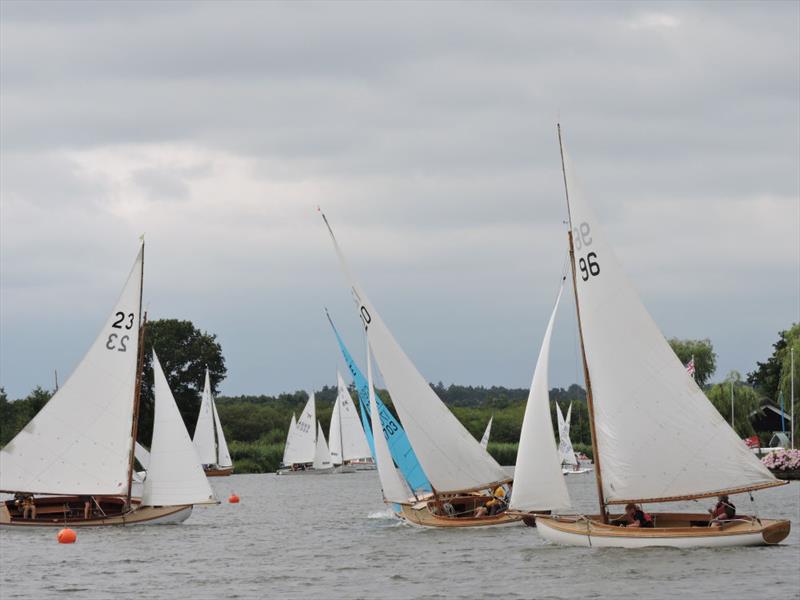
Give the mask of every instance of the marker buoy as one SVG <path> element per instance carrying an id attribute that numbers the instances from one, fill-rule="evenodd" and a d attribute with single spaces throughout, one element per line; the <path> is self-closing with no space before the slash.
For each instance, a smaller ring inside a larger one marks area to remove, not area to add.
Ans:
<path id="1" fill-rule="evenodd" d="M 240 502 L 240 499 L 238 495 L 234 493 L 232 493 L 228 499 L 228 503 L 235 504 Z"/>
<path id="2" fill-rule="evenodd" d="M 76 533 L 73 529 L 65 527 L 59 531 L 57 535 L 57 539 L 60 544 L 71 544 L 76 542 L 77 537 Z"/>

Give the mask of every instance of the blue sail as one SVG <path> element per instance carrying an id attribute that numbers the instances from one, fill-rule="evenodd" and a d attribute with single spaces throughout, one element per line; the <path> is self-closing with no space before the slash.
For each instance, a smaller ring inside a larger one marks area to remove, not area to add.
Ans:
<path id="1" fill-rule="evenodd" d="M 432 488 L 420 464 L 404 430 L 376 393 L 375 398 L 383 430 L 391 455 L 398 468 L 406 480 L 411 490 L 417 493 L 431 492 Z M 346 363 L 355 383 L 359 399 L 361 419 L 373 458 L 375 459 L 374 439 L 369 417 L 369 396 L 367 379 L 356 365 L 328 314 L 329 323 L 330 322 Z"/>

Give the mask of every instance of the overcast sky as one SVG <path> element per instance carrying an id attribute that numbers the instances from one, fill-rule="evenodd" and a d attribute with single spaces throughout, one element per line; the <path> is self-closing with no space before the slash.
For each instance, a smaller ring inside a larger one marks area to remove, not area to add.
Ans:
<path id="1" fill-rule="evenodd" d="M 395 336 L 427 380 L 451 383 L 528 387 L 566 253 L 565 208 L 555 125 L 560 118 L 580 180 L 634 284 L 666 337 L 711 338 L 718 355 L 717 380 L 733 369 L 746 372 L 768 356 L 778 333 L 800 317 L 800 3 L 410 3 L 139 3 L 4 2 L 0 6 L 0 383 L 14 399 L 40 385 L 51 388 L 55 368 L 63 379 L 78 363 L 113 306 L 137 249 L 139 234 L 146 232 L 145 301 L 151 318 L 184 318 L 219 337 L 229 369 L 222 394 L 273 393 L 333 385 L 341 360 L 322 309 L 327 305 L 355 356 L 364 356 L 359 322 L 316 205 L 324 209 L 356 274 Z M 550 384 L 565 386 L 580 379 L 573 308 L 565 303 L 554 334 Z"/>

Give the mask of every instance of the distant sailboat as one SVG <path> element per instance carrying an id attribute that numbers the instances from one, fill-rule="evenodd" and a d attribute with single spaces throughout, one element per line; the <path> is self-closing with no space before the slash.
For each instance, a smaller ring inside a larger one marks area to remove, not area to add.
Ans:
<path id="1" fill-rule="evenodd" d="M 141 336 L 144 328 L 140 319 L 144 249 L 143 242 L 121 294 L 95 341 L 70 377 L 23 430 L 0 451 L 0 491 L 18 495 L 17 499 L 0 503 L 0 525 L 20 527 L 129 525 L 143 523 L 181 522 L 190 516 L 193 504 L 215 502 L 210 488 L 183 484 L 192 479 L 193 468 L 205 480 L 171 394 L 159 377 L 158 362 L 154 360 L 156 398 L 153 439 L 142 496 L 135 487 L 134 458 L 142 357 Z M 169 472 L 180 484 L 171 495 L 161 493 L 160 474 Z M 23 506 L 32 504 L 36 509 L 34 518 L 26 518 Z M 193 464 L 185 464 L 186 445 Z"/>
<path id="2" fill-rule="evenodd" d="M 648 546 L 699 547 L 737 546 L 780 543 L 790 532 L 790 521 L 766 519 L 744 515 L 714 523 L 706 513 L 650 513 L 652 527 L 615 527 L 608 514 L 609 506 L 680 501 L 749 492 L 782 484 L 754 456 L 702 392 L 671 349 L 625 275 L 592 210 L 577 188 L 571 166 L 562 147 L 560 125 L 558 130 L 569 218 L 568 240 L 587 395 L 600 514 L 592 516 L 536 516 L 536 525 L 543 538 L 564 545 L 641 548 Z"/>
<path id="3" fill-rule="evenodd" d="M 490 500 L 489 492 L 502 484 L 510 483 L 512 479 L 455 417 L 438 397 L 427 382 L 419 373 L 400 347 L 352 275 L 327 221 L 323 216 L 343 269 L 348 278 L 358 311 L 367 331 L 368 343 L 378 363 L 398 414 L 404 425 L 413 448 L 434 490 L 430 496 L 417 502 L 406 501 L 398 504 L 402 517 L 412 524 L 433 527 L 470 527 L 509 524 L 518 521 L 520 517 L 503 513 L 482 517 L 476 517 L 476 511 Z M 377 455 L 379 473 L 381 468 Z"/>
<path id="4" fill-rule="evenodd" d="M 490 437 L 493 419 L 493 416 L 491 416 L 481 439 L 480 444 L 484 449 L 487 449 Z"/>
<path id="5" fill-rule="evenodd" d="M 233 473 L 234 469 L 211 390 L 209 370 L 206 369 L 204 386 L 199 414 L 195 429 L 193 441 L 200 461 L 207 476 L 227 476 Z"/>
<path id="6" fill-rule="evenodd" d="M 298 419 L 293 414 L 284 451 L 283 463 L 277 473 L 279 475 L 326 474 L 333 471 L 330 458 L 330 453 L 325 442 L 324 435 L 317 435 L 321 430 L 316 418 L 314 393 L 312 393 Z M 319 442 L 324 445 L 324 451 Z"/>
<path id="7" fill-rule="evenodd" d="M 332 463 L 337 468 L 337 472 L 352 472 L 358 469 L 366 470 L 375 468 L 368 442 L 349 392 L 340 374 L 337 371 L 337 396 L 332 413 L 329 432 L 329 440 Z"/>
<path id="8" fill-rule="evenodd" d="M 572 403 L 569 405 L 566 418 L 564 416 L 557 402 L 555 404 L 556 408 L 558 425 L 559 439 L 559 454 L 561 458 L 562 471 L 565 475 L 574 474 L 579 474 L 589 472 L 590 468 L 581 466 L 581 465 L 574 451 L 570 437 L 570 428 Z"/>

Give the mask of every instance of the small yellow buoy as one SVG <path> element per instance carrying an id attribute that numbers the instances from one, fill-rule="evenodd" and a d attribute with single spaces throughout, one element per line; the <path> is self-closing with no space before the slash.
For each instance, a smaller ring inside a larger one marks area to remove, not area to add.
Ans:
<path id="1" fill-rule="evenodd" d="M 238 495 L 234 493 L 232 493 L 228 499 L 228 503 L 235 504 L 240 502 L 240 499 Z"/>
<path id="2" fill-rule="evenodd" d="M 57 533 L 57 538 L 58 542 L 62 544 L 71 544 L 76 542 L 77 537 L 76 533 L 73 529 L 65 527 Z"/>

